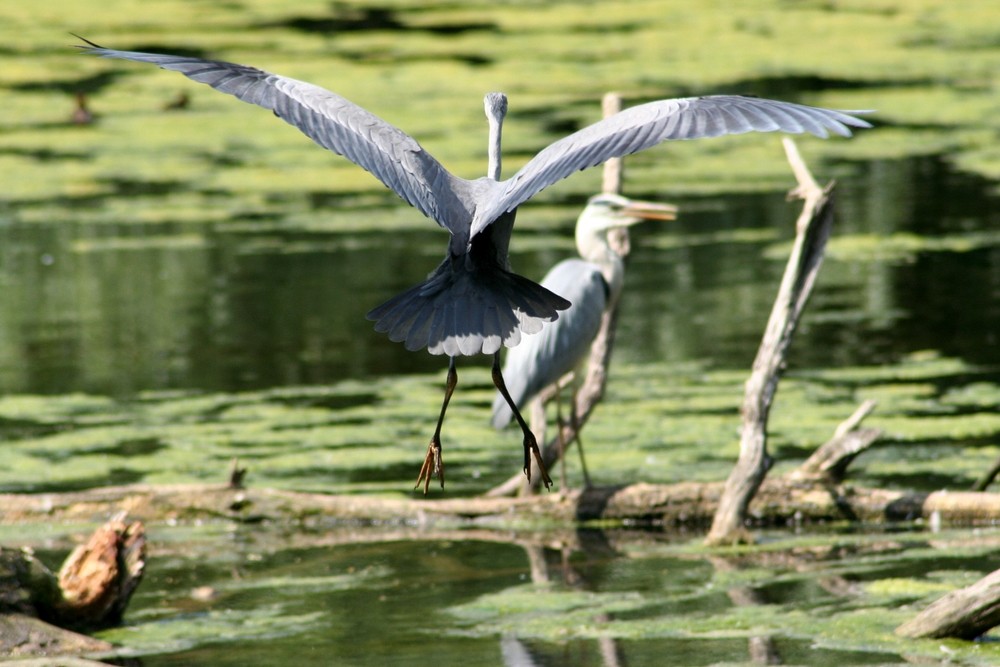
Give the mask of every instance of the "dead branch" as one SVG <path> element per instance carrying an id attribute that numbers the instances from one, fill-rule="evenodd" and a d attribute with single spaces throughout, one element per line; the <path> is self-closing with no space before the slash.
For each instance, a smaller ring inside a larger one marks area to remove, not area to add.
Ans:
<path id="1" fill-rule="evenodd" d="M 1000 458 L 998 458 L 991 467 L 972 487 L 972 491 L 985 491 L 993 482 L 1000 472 Z"/>
<path id="2" fill-rule="evenodd" d="M 63 597 L 53 612 L 60 624 L 75 627 L 104 627 L 119 623 L 130 599 L 142 578 L 145 565 L 145 528 L 141 522 L 125 523 L 123 513 L 97 529 L 87 543 L 74 549 L 61 568 L 58 580 Z"/>
<path id="3" fill-rule="evenodd" d="M 728 479 L 706 542 L 710 544 L 719 544 L 749 540 L 744 527 L 750 502 L 761 485 L 772 462 L 766 450 L 766 427 L 770 409 L 785 362 L 787 351 L 822 261 L 823 253 L 833 220 L 832 183 L 825 188 L 819 188 L 790 138 L 783 141 L 789 162 L 799 184 L 789 195 L 804 199 L 803 209 L 796 224 L 796 236 L 783 279 L 747 384 L 742 408 L 743 424 L 738 461 Z"/>
<path id="4" fill-rule="evenodd" d="M 1000 570 L 996 570 L 972 585 L 950 593 L 933 602 L 918 615 L 896 629 L 896 634 L 906 637 L 917 638 L 940 638 L 951 637 L 970 640 L 980 636 L 1000 623 Z"/>
<path id="5" fill-rule="evenodd" d="M 847 468 L 857 455 L 870 447 L 882 434 L 881 429 L 859 429 L 860 424 L 873 410 L 876 404 L 875 400 L 867 400 L 846 420 L 839 425 L 831 439 L 822 445 L 801 465 L 790 475 L 794 479 L 807 479 L 837 483 L 841 482 L 846 475 Z"/>

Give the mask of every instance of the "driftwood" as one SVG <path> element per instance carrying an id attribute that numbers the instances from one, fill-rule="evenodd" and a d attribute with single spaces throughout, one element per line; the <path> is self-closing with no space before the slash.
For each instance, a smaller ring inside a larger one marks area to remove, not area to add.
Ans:
<path id="1" fill-rule="evenodd" d="M 798 184 L 789 196 L 803 199 L 805 204 L 796 224 L 796 236 L 786 270 L 746 387 L 742 409 L 743 421 L 738 461 L 726 482 L 725 490 L 706 540 L 710 545 L 750 540 L 745 528 L 749 505 L 773 463 L 766 449 L 766 430 L 769 411 L 785 364 L 786 354 L 818 272 L 833 220 L 832 183 L 822 189 L 814 180 L 791 139 L 782 141 Z"/>
<path id="2" fill-rule="evenodd" d="M 141 580 L 145 562 L 145 532 L 142 522 L 126 524 L 122 515 L 99 527 L 87 543 L 77 547 L 66 560 L 57 577 L 28 551 L 0 549 L 0 654 L 11 655 L 55 654 L 106 651 L 111 645 L 70 631 L 103 628 L 119 623 L 132 594 Z"/>
<path id="3" fill-rule="evenodd" d="M 996 570 L 971 586 L 950 593 L 935 601 L 915 617 L 897 628 L 896 633 L 901 636 L 915 638 L 942 638 L 951 637 L 963 639 L 975 639 L 1000 623 L 1000 570 Z"/>
<path id="4" fill-rule="evenodd" d="M 881 429 L 859 429 L 861 421 L 873 411 L 877 402 L 868 399 L 846 420 L 838 426 L 832 439 L 821 446 L 798 468 L 792 474 L 792 479 L 811 480 L 829 483 L 840 483 L 846 476 L 847 468 L 856 456 L 875 443 L 882 434 Z"/>

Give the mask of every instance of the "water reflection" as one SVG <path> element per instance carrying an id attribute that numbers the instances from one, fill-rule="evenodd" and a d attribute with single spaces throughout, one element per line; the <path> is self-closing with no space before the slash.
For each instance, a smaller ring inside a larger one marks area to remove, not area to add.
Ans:
<path id="1" fill-rule="evenodd" d="M 230 549 L 219 550 L 219 536 L 202 544 L 205 552 L 193 567 L 191 546 L 169 540 L 132 604 L 127 626 L 109 636 L 138 652 L 147 667 L 170 664 L 269 664 L 295 654 L 298 664 L 450 664 L 534 667 L 670 664 L 701 665 L 736 662 L 829 665 L 899 664 L 904 661 L 883 642 L 874 644 L 851 628 L 859 617 L 877 634 L 895 622 L 893 613 L 877 609 L 886 600 L 866 593 L 857 580 L 882 576 L 879 569 L 927 567 L 936 554 L 919 534 L 869 539 L 857 535 L 809 542 L 725 557 L 691 551 L 679 535 L 589 530 L 502 534 L 484 530 L 430 531 L 362 529 L 269 536 L 267 530 L 242 528 L 229 536 Z M 958 538 L 949 546 L 971 554 Z M 181 549 L 185 558 L 169 555 Z"/>
<path id="2" fill-rule="evenodd" d="M 190 388 L 233 390 L 442 369 L 440 358 L 411 354 L 372 331 L 363 313 L 421 278 L 440 260 L 441 232 L 428 223 L 426 230 L 357 233 L 286 231 L 244 223 L 93 225 L 55 219 L 49 223 L 8 223 L 0 229 L 0 388 L 6 392 L 60 393 L 78 390 L 126 396 L 145 389 Z M 747 367 L 753 356 L 784 264 L 773 246 L 787 242 L 796 210 L 778 193 L 683 200 L 680 222 L 637 229 L 623 306 L 618 358 L 629 361 L 704 359 L 722 367 Z M 794 365 L 819 366 L 887 363 L 915 350 L 934 349 L 979 365 L 996 362 L 1000 319 L 1000 252 L 995 239 L 965 252 L 920 250 L 919 242 L 911 256 L 887 261 L 829 259 L 792 355 Z M 913 234 L 917 239 L 981 234 L 995 229 L 1000 217 L 989 184 L 952 171 L 939 159 L 859 164 L 838 186 L 839 216 L 834 236 Z M 547 247 L 523 228 L 511 249 L 518 272 L 536 277 L 572 250 Z M 563 232 L 569 237 L 578 206 L 565 206 Z M 365 209 L 375 227 L 395 209 Z"/>

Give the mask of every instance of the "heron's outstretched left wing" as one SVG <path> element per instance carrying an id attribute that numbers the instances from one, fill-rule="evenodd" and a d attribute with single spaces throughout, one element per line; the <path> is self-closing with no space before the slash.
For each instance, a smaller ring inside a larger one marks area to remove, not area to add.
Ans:
<path id="1" fill-rule="evenodd" d="M 791 133 L 807 132 L 823 138 L 831 131 L 842 136 L 851 136 L 850 127 L 871 127 L 868 122 L 850 115 L 858 111 L 845 112 L 753 97 L 735 96 L 708 96 L 662 100 L 632 107 L 580 130 L 546 147 L 509 179 L 503 182 L 500 196 L 493 199 L 491 205 L 477 210 L 470 233 L 475 235 L 503 213 L 512 210 L 546 187 L 581 170 L 598 165 L 612 158 L 632 154 L 668 140 L 695 139 L 742 133 L 780 131 Z"/>
<path id="2" fill-rule="evenodd" d="M 164 69 L 175 71 L 246 102 L 272 110 L 277 116 L 296 127 L 320 145 L 347 158 L 370 172 L 408 203 L 449 230 L 465 235 L 470 211 L 461 195 L 469 188 L 468 182 L 452 175 L 408 134 L 350 101 L 318 86 L 239 64 L 188 57 L 106 49 L 84 39 L 89 46 L 81 46 L 86 52 L 105 57 L 152 63 Z"/>

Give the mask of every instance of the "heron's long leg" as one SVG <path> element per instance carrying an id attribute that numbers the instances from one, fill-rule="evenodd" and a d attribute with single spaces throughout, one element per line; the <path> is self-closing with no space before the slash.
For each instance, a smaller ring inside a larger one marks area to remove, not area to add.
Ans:
<path id="1" fill-rule="evenodd" d="M 434 433 L 430 442 L 425 460 L 421 468 L 415 488 L 419 488 L 420 484 L 424 481 L 424 494 L 426 495 L 429 489 L 429 485 L 432 477 L 438 477 L 442 489 L 444 485 L 444 466 L 441 452 L 442 448 L 440 438 L 440 434 L 448 405 L 457 383 L 457 374 L 455 358 L 450 356 L 444 399 Z"/>
<path id="2" fill-rule="evenodd" d="M 578 449 L 582 470 L 584 480 L 585 488 L 589 488 L 592 486 L 585 460 L 582 440 L 580 436 L 580 432 L 581 428 L 579 422 L 579 417 L 577 411 L 576 391 L 574 392 L 571 400 L 570 413 L 570 419 Z"/>
<path id="3" fill-rule="evenodd" d="M 556 404 L 557 440 L 559 449 L 560 471 L 561 493 L 566 493 L 568 488 L 565 457 L 566 445 L 564 434 L 564 423 L 562 415 L 562 390 L 556 392 L 555 398 Z"/>
<path id="4" fill-rule="evenodd" d="M 499 351 L 494 354 L 492 370 L 492 378 L 494 384 L 512 410 L 514 416 L 523 433 L 524 458 L 524 472 L 529 482 L 531 478 L 530 463 L 532 454 L 535 458 L 543 482 L 547 489 L 551 487 L 552 483 L 544 465 L 535 437 L 521 415 L 507 388 L 501 372 L 500 356 Z"/>

